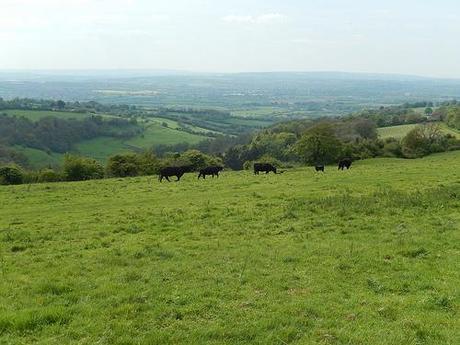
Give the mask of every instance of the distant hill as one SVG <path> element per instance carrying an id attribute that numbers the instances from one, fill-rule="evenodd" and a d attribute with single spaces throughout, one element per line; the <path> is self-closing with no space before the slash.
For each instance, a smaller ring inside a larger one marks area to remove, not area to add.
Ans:
<path id="1" fill-rule="evenodd" d="M 441 101 L 454 98 L 460 98 L 460 79 L 440 79 L 403 75 L 368 74 L 336 72 L 291 72 L 216 74 L 204 74 L 176 71 L 63 71 L 59 72 L 41 71 L 0 71 L 0 97 L 7 98 L 21 97 L 72 100 L 92 100 L 108 103 L 121 103 L 153 106 L 163 105 L 198 106 L 220 108 L 231 110 L 247 107 L 284 105 L 315 105 L 315 111 L 320 114 L 342 113 L 354 110 L 359 107 L 380 104 L 386 105 L 424 100 Z"/>

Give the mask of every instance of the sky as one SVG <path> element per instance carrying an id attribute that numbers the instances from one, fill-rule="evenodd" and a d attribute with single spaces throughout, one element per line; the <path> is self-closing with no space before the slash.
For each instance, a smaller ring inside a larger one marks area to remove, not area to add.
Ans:
<path id="1" fill-rule="evenodd" d="M 460 78 L 460 1 L 454 0 L 186 0 L 0 0 L 0 69 L 126 69 L 179 70 L 201 72 L 321 71 L 335 71 L 406 74 L 453 78 Z"/>

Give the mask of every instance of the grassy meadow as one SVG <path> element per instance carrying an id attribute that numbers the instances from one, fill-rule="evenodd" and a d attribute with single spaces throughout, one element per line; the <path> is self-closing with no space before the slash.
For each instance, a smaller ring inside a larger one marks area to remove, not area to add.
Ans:
<path id="1" fill-rule="evenodd" d="M 0 344 L 340 344 L 407 345 L 460 343 L 460 152 L 451 152 L 417 160 L 377 159 L 356 162 L 349 171 L 337 171 L 335 167 L 326 167 L 326 174 L 316 173 L 310 168 L 294 169 L 279 175 L 253 175 L 249 172 L 223 172 L 219 179 L 196 180 L 196 174 L 186 174 L 179 183 L 159 183 L 155 177 L 0 187 Z"/>
<path id="2" fill-rule="evenodd" d="M 378 128 L 377 130 L 380 138 L 384 139 L 392 137 L 398 139 L 402 139 L 409 132 L 420 124 L 408 124 L 406 125 L 402 125 L 386 127 Z M 443 133 L 450 134 L 460 139 L 460 131 L 449 127 L 444 123 L 439 123 L 440 126 Z"/>

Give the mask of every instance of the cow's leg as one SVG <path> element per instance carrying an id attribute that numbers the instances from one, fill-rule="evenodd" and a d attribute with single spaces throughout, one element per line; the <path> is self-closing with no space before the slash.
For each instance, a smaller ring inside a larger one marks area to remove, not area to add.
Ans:
<path id="1" fill-rule="evenodd" d="M 169 182 L 171 182 L 169 178 L 169 176 L 165 176 L 166 180 Z"/>
<path id="2" fill-rule="evenodd" d="M 159 182 L 162 182 L 163 176 L 161 175 L 159 175 Z"/>

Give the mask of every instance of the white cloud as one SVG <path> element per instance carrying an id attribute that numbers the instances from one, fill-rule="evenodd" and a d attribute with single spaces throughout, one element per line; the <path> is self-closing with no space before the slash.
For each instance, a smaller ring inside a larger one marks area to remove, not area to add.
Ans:
<path id="1" fill-rule="evenodd" d="M 267 24 L 281 22 L 285 20 L 286 16 L 279 13 L 268 13 L 266 14 L 262 14 L 257 16 L 245 15 L 244 16 L 240 15 L 230 15 L 222 18 L 223 21 L 230 23 L 237 23 L 260 24 Z"/>

